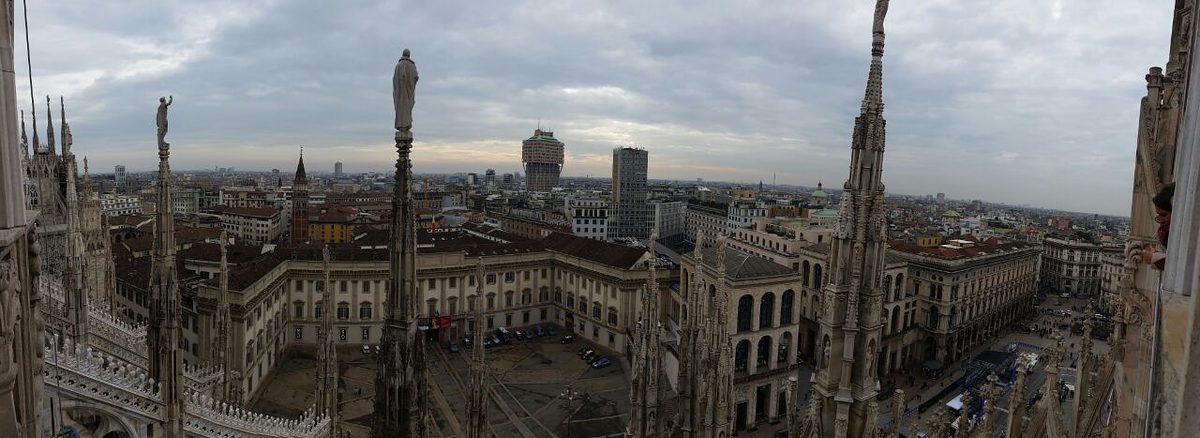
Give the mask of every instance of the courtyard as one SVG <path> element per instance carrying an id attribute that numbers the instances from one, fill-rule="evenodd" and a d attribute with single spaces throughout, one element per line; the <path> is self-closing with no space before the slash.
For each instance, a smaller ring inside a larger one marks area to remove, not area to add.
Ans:
<path id="1" fill-rule="evenodd" d="M 608 350 L 583 340 L 561 345 L 558 337 L 546 336 L 485 349 L 488 369 L 488 421 L 495 437 L 591 437 L 622 436 L 629 411 L 627 365 Z M 457 437 L 466 435 L 470 374 L 470 350 L 450 351 L 446 341 L 427 344 L 429 393 L 436 436 Z M 316 387 L 316 349 L 310 346 L 290 348 L 266 379 L 262 391 L 251 400 L 250 409 L 269 415 L 297 417 L 314 404 Z M 343 437 L 369 437 L 373 402 L 376 355 L 362 353 L 359 345 L 338 349 L 340 429 Z M 591 347 L 614 360 L 613 366 L 594 370 L 575 354 L 583 346 Z M 569 400 L 561 395 L 569 388 L 574 396 Z"/>

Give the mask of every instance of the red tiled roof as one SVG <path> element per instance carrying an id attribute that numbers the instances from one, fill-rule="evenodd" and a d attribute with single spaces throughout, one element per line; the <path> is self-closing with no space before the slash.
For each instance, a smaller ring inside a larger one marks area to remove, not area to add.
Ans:
<path id="1" fill-rule="evenodd" d="M 1034 245 L 1026 242 L 1008 242 L 997 239 L 990 239 L 984 242 L 974 242 L 973 246 L 953 248 L 948 246 L 928 247 L 923 247 L 900 241 L 889 241 L 888 248 L 910 254 L 927 256 L 948 260 L 968 258 L 997 253 L 1006 251 L 1024 249 Z"/>
<path id="2" fill-rule="evenodd" d="M 608 242 L 576 236 L 569 234 L 555 232 L 540 241 L 547 249 L 623 269 L 632 269 L 634 264 L 646 254 L 647 250 L 643 248 L 634 248 Z"/>

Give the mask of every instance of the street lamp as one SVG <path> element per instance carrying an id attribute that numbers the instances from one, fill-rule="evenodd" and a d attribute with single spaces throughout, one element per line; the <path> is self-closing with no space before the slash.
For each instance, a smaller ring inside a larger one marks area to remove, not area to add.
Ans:
<path id="1" fill-rule="evenodd" d="M 572 385 L 568 384 L 564 388 L 558 397 L 562 400 L 562 406 L 566 412 L 563 422 L 564 428 L 566 431 L 566 437 L 570 438 L 569 420 L 573 413 L 572 408 L 571 410 L 572 404 L 575 400 L 583 399 L 581 393 L 573 390 Z"/>

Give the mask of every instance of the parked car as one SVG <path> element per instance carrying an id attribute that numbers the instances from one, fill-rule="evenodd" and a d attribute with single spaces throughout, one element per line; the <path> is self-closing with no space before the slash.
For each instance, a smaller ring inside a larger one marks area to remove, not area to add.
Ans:
<path id="1" fill-rule="evenodd" d="M 468 349 L 472 348 L 473 343 L 471 339 L 471 335 L 469 333 L 468 335 L 463 337 L 462 339 L 462 343 L 463 347 Z"/>
<path id="2" fill-rule="evenodd" d="M 483 340 L 483 345 L 485 349 L 487 348 L 491 348 L 493 345 L 492 338 L 489 336 L 485 336 Z"/>
<path id="3" fill-rule="evenodd" d="M 460 351 L 458 345 L 452 342 L 451 342 L 447 344 L 449 349 L 452 353 L 456 353 Z"/>
<path id="4" fill-rule="evenodd" d="M 581 354 L 580 352 L 580 357 L 585 360 L 589 359 L 591 357 L 595 354 L 594 350 L 590 348 L 585 348 L 585 349 Z"/>
<path id="5" fill-rule="evenodd" d="M 369 355 L 371 352 L 371 346 L 367 345 L 363 345 L 362 348 L 362 354 L 367 355 Z"/>
<path id="6" fill-rule="evenodd" d="M 606 367 L 612 365 L 612 361 L 607 357 L 603 357 L 591 363 L 591 367 L 595 369 L 605 368 Z"/>
<path id="7" fill-rule="evenodd" d="M 524 331 L 520 330 L 516 330 L 514 334 L 516 339 L 519 340 L 524 340 L 528 339 L 528 334 Z"/>
<path id="8" fill-rule="evenodd" d="M 603 357 L 600 354 L 593 351 L 593 352 L 585 356 L 584 359 L 588 364 L 590 364 L 598 360 Z"/>
<path id="9" fill-rule="evenodd" d="M 575 340 L 574 339 L 572 335 L 565 335 L 559 340 L 560 344 L 566 344 L 571 343 Z"/>
<path id="10" fill-rule="evenodd" d="M 375 345 L 374 348 L 374 352 L 377 356 L 380 352 L 380 347 L 379 345 Z"/>
<path id="11" fill-rule="evenodd" d="M 545 331 L 542 327 L 541 325 L 536 325 L 538 326 L 535 326 L 534 332 L 538 338 L 539 337 L 545 336 L 546 332 Z"/>
<path id="12" fill-rule="evenodd" d="M 552 336 L 556 336 L 557 334 L 557 330 L 552 326 L 548 326 L 546 330 L 547 330 L 548 335 Z"/>

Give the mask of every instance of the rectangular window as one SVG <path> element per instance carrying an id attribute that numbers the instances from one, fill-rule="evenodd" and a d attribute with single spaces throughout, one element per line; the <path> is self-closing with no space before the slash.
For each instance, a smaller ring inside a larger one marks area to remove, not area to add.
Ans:
<path id="1" fill-rule="evenodd" d="M 344 320 L 349 319 L 349 310 L 348 306 L 340 306 L 337 310 L 337 318 L 340 320 Z"/>
<path id="2" fill-rule="evenodd" d="M 467 279 L 468 280 L 467 283 L 468 286 L 474 286 L 475 284 L 475 277 L 473 276 L 468 276 Z"/>
<path id="3" fill-rule="evenodd" d="M 530 280 L 530 272 L 526 270 L 527 271 L 523 271 L 523 279 L 526 280 Z"/>
<path id="4" fill-rule="evenodd" d="M 456 288 L 457 286 L 457 279 L 456 277 L 452 277 L 448 279 L 448 287 L 451 288 Z"/>
<path id="5" fill-rule="evenodd" d="M 492 316 L 488 316 L 487 319 L 487 329 L 491 329 L 494 328 L 494 317 Z"/>
<path id="6" fill-rule="evenodd" d="M 429 289 L 431 290 L 435 290 L 437 287 L 437 280 L 435 279 L 429 279 Z"/>
<path id="7" fill-rule="evenodd" d="M 339 283 L 338 281 L 339 287 L 339 291 L 343 293 L 347 292 L 347 286 L 348 286 L 346 281 L 340 281 Z"/>
<path id="8" fill-rule="evenodd" d="M 363 291 L 366 292 L 371 292 L 371 287 L 372 281 L 364 281 L 363 284 Z"/>
<path id="9" fill-rule="evenodd" d="M 515 276 L 513 272 L 507 272 L 503 275 L 505 275 L 505 282 L 507 283 L 511 283 L 515 281 Z"/>
<path id="10" fill-rule="evenodd" d="M 512 314 L 506 314 L 505 317 L 505 325 L 507 326 L 511 326 L 512 324 Z"/>
<path id="11" fill-rule="evenodd" d="M 523 324 L 528 324 L 530 321 L 530 312 L 528 311 L 524 311 L 523 314 Z"/>
<path id="12" fill-rule="evenodd" d="M 486 283 L 489 284 L 495 284 L 496 282 L 496 274 L 492 273 L 494 274 L 487 274 L 486 277 Z"/>
<path id="13" fill-rule="evenodd" d="M 370 319 L 372 316 L 372 309 L 369 305 L 367 306 L 361 306 L 360 309 L 360 319 Z"/>
<path id="14" fill-rule="evenodd" d="M 322 303 L 318 303 L 314 305 L 314 313 L 313 311 L 314 318 L 318 319 L 322 318 Z"/>
<path id="15" fill-rule="evenodd" d="M 545 321 L 547 318 L 547 310 L 546 308 L 542 308 L 541 310 L 540 308 L 540 319 L 541 321 Z"/>

